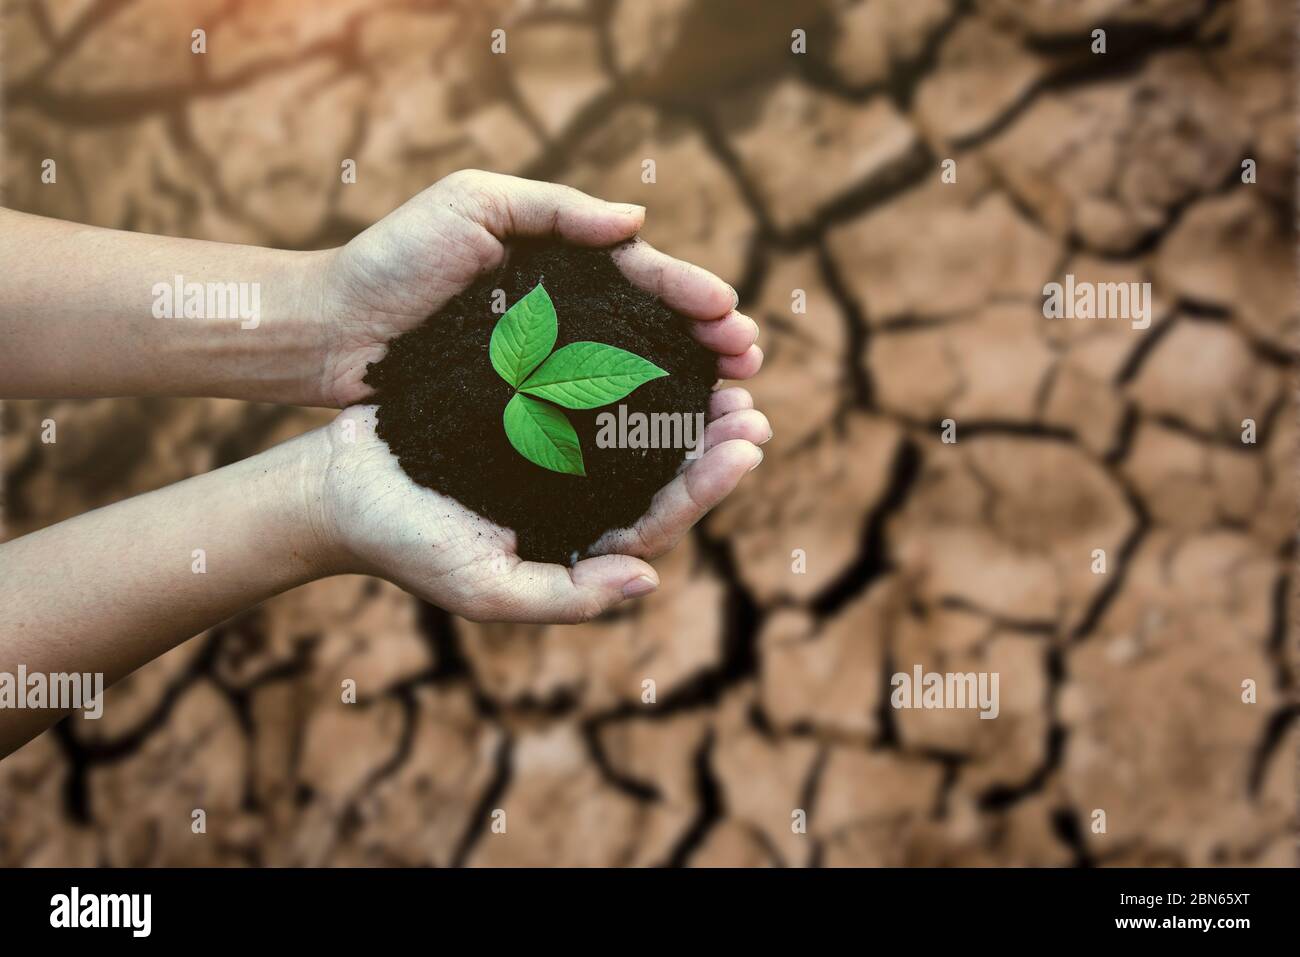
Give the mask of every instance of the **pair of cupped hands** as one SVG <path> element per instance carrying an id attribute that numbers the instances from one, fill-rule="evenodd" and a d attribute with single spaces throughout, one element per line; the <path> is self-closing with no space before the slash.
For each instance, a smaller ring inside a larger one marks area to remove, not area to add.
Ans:
<path id="1" fill-rule="evenodd" d="M 345 410 L 325 434 L 313 526 L 336 570 L 376 574 L 445 609 L 473 620 L 570 623 L 588 620 L 614 604 L 654 592 L 660 579 L 650 562 L 671 548 L 763 459 L 759 446 L 772 437 L 769 423 L 743 387 L 718 388 L 710 399 L 702 456 L 692 461 L 655 496 L 648 511 L 630 528 L 609 532 L 573 567 L 525 561 L 518 557 L 514 532 L 492 524 L 451 499 L 413 483 L 374 431 L 376 411 L 363 380 L 368 363 L 382 358 L 391 339 L 418 325 L 481 276 L 502 264 L 510 238 L 548 236 L 583 247 L 614 247 L 611 254 L 626 278 L 690 319 L 693 338 L 717 354 L 718 379 L 741 380 L 756 374 L 762 362 L 756 322 L 737 311 L 737 294 L 728 284 L 700 267 L 666 256 L 637 237 L 646 216 L 644 207 L 602 201 L 565 186 L 469 170 L 450 174 L 323 259 L 310 294 L 327 335 L 320 393 L 325 402 Z"/>

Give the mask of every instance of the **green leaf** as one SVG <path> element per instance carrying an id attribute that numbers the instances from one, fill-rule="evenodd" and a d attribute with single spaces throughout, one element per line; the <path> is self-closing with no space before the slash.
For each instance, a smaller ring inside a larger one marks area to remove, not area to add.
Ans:
<path id="1" fill-rule="evenodd" d="M 556 313 L 549 295 L 539 282 L 532 290 L 510 307 L 494 327 L 490 340 L 489 351 L 493 367 L 506 382 L 517 388 L 553 349 L 558 334 Z"/>
<path id="2" fill-rule="evenodd" d="M 543 398 L 569 409 L 591 409 L 619 400 L 646 382 L 670 374 L 649 361 L 628 351 L 602 343 L 582 341 L 569 344 L 553 353 L 518 389 L 523 392 Z"/>
<path id="3" fill-rule="evenodd" d="M 517 393 L 506 405 L 503 416 L 505 430 L 512 445 L 524 457 L 536 464 L 551 471 L 582 476 L 586 475 L 579 440 L 575 431 L 565 415 L 559 409 Z"/>

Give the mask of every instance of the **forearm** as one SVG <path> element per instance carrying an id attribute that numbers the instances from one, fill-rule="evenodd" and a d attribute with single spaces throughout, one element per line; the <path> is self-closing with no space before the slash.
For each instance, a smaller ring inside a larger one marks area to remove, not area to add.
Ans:
<path id="1" fill-rule="evenodd" d="M 305 253 L 156 236 L 90 227 L 0 209 L 0 398 L 59 398 L 139 395 L 216 396 L 309 405 L 327 404 L 320 389 L 324 348 L 319 319 L 319 264 L 329 253 Z"/>
<path id="2" fill-rule="evenodd" d="M 313 520 L 320 471 L 310 453 L 322 433 L 304 435 L 244 461 L 78 517 L 0 545 L 0 673 L 16 674 L 22 664 L 28 673 L 103 673 L 105 687 L 186 639 L 279 592 L 335 572 L 319 525 Z M 0 757 L 21 745 L 61 716 L 57 711 L 0 709 Z"/>

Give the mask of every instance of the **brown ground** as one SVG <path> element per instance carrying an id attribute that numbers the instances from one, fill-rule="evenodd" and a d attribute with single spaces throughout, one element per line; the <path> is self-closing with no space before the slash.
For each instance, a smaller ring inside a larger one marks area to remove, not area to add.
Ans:
<path id="1" fill-rule="evenodd" d="M 0 864 L 1289 864 L 1293 861 L 1299 712 L 1286 622 L 1295 513 L 1293 354 L 1291 5 L 1280 0 L 867 0 L 863 3 L 538 1 L 525 16 L 493 4 L 191 0 L 4 0 L 7 203 L 22 209 L 109 226 L 212 239 L 312 247 L 339 243 L 439 176 L 468 165 L 551 179 L 649 207 L 649 240 L 732 281 L 763 326 L 768 365 L 752 388 L 777 430 L 762 470 L 662 565 L 663 589 L 637 609 L 578 628 L 494 628 L 461 623 L 375 580 L 337 578 L 284 596 L 184 645 L 111 691 L 102 722 L 68 721 L 0 764 Z M 119 401 L 6 404 L 7 534 L 14 535 L 244 456 L 325 419 L 322 413 L 211 401 Z M 1157 319 L 1145 333 L 1116 321 L 1047 322 L 1040 314 L 1042 284 L 1071 272 L 1081 279 L 1153 281 Z M 1002 717 L 889 709 L 887 676 L 912 666 L 1001 673 Z M 509 53 L 491 56 L 488 33 L 506 26 Z M 58 158 L 58 185 L 39 184 L 42 158 Z M 189 32 L 206 27 L 210 53 L 190 55 Z M 346 677 L 359 681 L 362 704 L 338 703 Z M 342 158 L 358 160 L 358 184 L 338 184 Z M 958 444 L 939 443 L 939 420 L 957 420 Z M 59 422 L 57 445 L 39 443 L 44 417 Z M 1240 443 L 1240 421 L 1258 421 L 1258 445 Z M 1108 53 L 1088 52 L 1095 26 L 1107 28 Z M 808 31 L 807 55 L 788 49 L 794 27 Z M 1092 549 L 1107 550 L 1108 574 L 1090 573 Z M 1259 183 L 1240 183 L 1244 157 L 1257 160 Z M 791 315 L 792 289 L 807 291 L 808 314 Z M 642 159 L 656 159 L 657 184 L 640 183 Z M 1258 682 L 1258 704 L 1241 703 L 1243 679 Z M 958 183 L 940 183 L 945 158 L 957 160 Z M 209 830 L 191 834 L 190 811 L 202 807 Z M 791 574 L 791 550 L 806 551 L 807 573 Z M 641 703 L 643 680 L 657 683 L 657 704 Z M 807 811 L 807 834 L 792 833 L 794 810 Z"/>

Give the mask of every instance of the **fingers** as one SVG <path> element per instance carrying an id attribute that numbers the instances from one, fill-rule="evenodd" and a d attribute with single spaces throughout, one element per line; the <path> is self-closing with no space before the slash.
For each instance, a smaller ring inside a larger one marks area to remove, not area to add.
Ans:
<path id="1" fill-rule="evenodd" d="M 567 186 L 475 170 L 462 170 L 447 177 L 439 184 L 453 193 L 457 210 L 502 241 L 511 236 L 552 236 L 579 244 L 593 246 L 611 245 L 633 238 L 644 223 L 645 207 L 604 201 Z M 672 258 L 639 239 L 613 252 L 616 261 L 628 279 L 659 297 L 672 308 L 696 319 L 713 320 L 724 316 L 738 304 L 737 294 L 727 283 L 700 267 Z"/>
<path id="2" fill-rule="evenodd" d="M 755 407 L 752 395 L 746 389 L 739 387 L 728 387 L 714 392 L 710 398 L 708 416 L 710 421 L 721 417 L 730 413 Z"/>
<path id="3" fill-rule="evenodd" d="M 723 442 L 740 439 L 757 446 L 763 445 L 772 438 L 773 432 L 768 420 L 764 414 L 755 409 L 734 411 L 710 422 L 705 428 L 703 447 L 705 452 Z"/>
<path id="4" fill-rule="evenodd" d="M 654 557 L 668 550 L 713 507 L 734 490 L 744 476 L 762 461 L 763 453 L 752 443 L 741 438 L 722 442 L 708 451 L 656 494 L 647 513 L 631 528 L 609 532 L 598 541 L 593 551 L 601 553 L 614 552 L 645 557 Z"/>
<path id="5" fill-rule="evenodd" d="M 760 329 L 755 321 L 733 309 L 721 318 L 709 321 L 699 321 L 691 323 L 691 335 L 698 342 L 711 350 L 721 354 L 734 356 L 743 354 L 756 342 Z"/>
<path id="6" fill-rule="evenodd" d="M 612 250 L 612 256 L 622 272 L 631 282 L 658 297 L 675 310 L 697 320 L 715 320 L 729 313 L 738 303 L 737 293 L 727 283 L 700 267 L 668 256 L 638 238 L 634 243 Z"/>
<path id="7" fill-rule="evenodd" d="M 606 246 L 621 242 L 635 235 L 644 222 L 645 208 L 630 204 L 612 203 L 592 197 L 571 187 L 476 170 L 462 170 L 444 179 L 442 183 L 455 196 L 460 213 L 487 230 L 500 242 L 512 237 L 553 237 L 583 246 Z"/>
<path id="8" fill-rule="evenodd" d="M 724 379 L 740 380 L 749 378 L 756 374 L 761 367 L 764 357 L 762 350 L 756 345 L 751 345 L 745 352 L 739 355 L 724 355 L 719 357 L 717 369 L 719 378 Z"/>
<path id="9" fill-rule="evenodd" d="M 481 620 L 568 624 L 588 621 L 609 608 L 627 599 L 641 597 L 654 591 L 659 585 L 658 575 L 652 566 L 630 555 L 606 555 L 580 561 L 570 569 L 562 565 L 533 562 L 519 562 L 496 579 L 495 594 L 483 602 L 484 610 L 475 608 L 475 617 Z"/>
<path id="10" fill-rule="evenodd" d="M 567 186 L 466 169 L 445 178 L 440 185 L 452 193 L 451 207 L 502 243 L 511 236 L 528 237 L 551 236 L 580 245 L 607 246 L 633 238 L 644 223 L 645 209 L 639 206 L 606 202 Z M 612 251 L 612 257 L 630 281 L 657 296 L 671 308 L 698 321 L 692 326 L 692 334 L 700 343 L 720 354 L 718 376 L 724 379 L 746 379 L 758 372 L 764 356 L 757 344 L 758 326 L 752 319 L 734 310 L 739 298 L 731 286 L 702 268 L 666 255 L 639 239 Z"/>
<path id="11" fill-rule="evenodd" d="M 665 255 L 638 238 L 632 243 L 614 250 L 612 255 L 620 269 L 630 281 L 657 296 L 673 309 L 696 320 L 692 327 L 692 336 L 703 345 L 719 353 L 718 376 L 724 379 L 746 379 L 756 374 L 762 365 L 763 352 L 755 343 L 760 330 L 754 321 L 735 310 L 738 300 L 735 290 L 720 279 L 702 268 Z"/>

